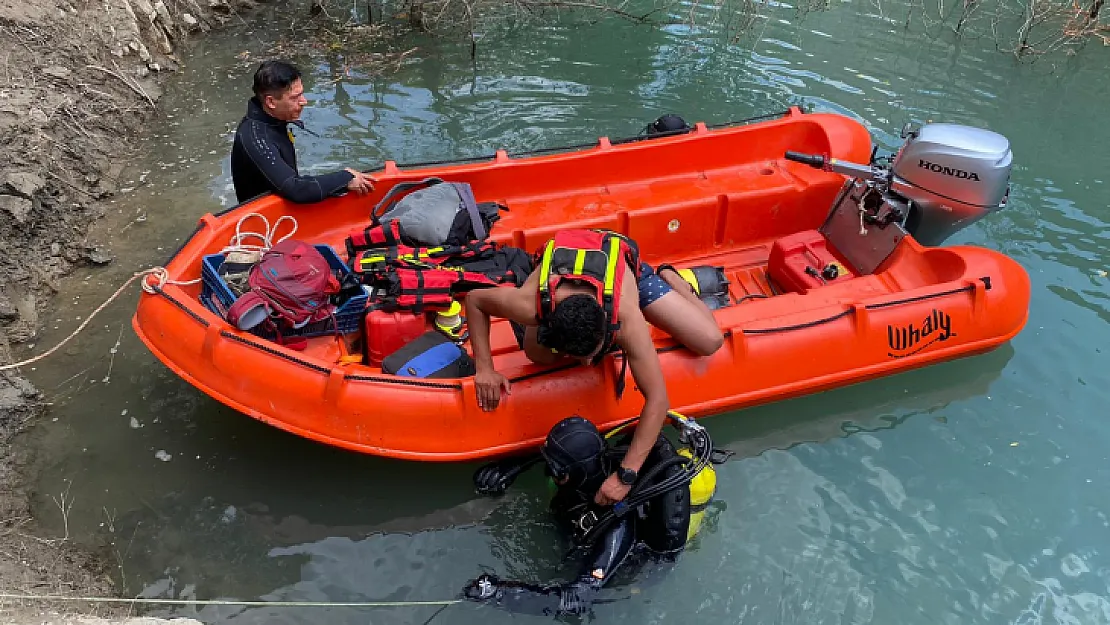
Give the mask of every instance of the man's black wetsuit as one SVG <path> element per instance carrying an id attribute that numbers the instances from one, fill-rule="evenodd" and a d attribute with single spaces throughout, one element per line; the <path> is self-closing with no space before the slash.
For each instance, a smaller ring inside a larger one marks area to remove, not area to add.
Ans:
<path id="1" fill-rule="evenodd" d="M 236 132 L 231 155 L 231 169 L 237 200 L 243 202 L 267 192 L 272 192 L 294 203 L 312 203 L 345 193 L 353 176 L 350 172 L 342 171 L 316 176 L 302 176 L 298 173 L 294 144 L 288 124 L 293 123 L 304 129 L 302 122 L 284 122 L 264 112 L 256 96 L 248 101 L 247 111 Z"/>

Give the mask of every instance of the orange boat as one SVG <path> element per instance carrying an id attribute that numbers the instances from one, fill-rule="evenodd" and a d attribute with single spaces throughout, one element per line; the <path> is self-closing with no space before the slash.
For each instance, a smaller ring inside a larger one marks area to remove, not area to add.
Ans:
<path id="1" fill-rule="evenodd" d="M 269 194 L 216 215 L 208 214 L 165 267 L 173 281 L 159 286 L 149 277 L 132 322 L 140 338 L 166 366 L 213 398 L 247 415 L 309 439 L 359 452 L 420 461 L 457 461 L 499 455 L 537 446 L 554 423 L 570 414 L 581 414 L 604 428 L 638 415 L 644 401 L 638 392 L 614 393 L 622 356 L 607 356 L 600 366 L 536 366 L 524 356 L 507 321 L 494 319 L 491 338 L 496 368 L 513 382 L 512 393 L 492 413 L 479 411 L 472 379 L 416 379 L 385 374 L 378 366 L 351 362 L 334 334 L 310 338 L 304 350 L 295 350 L 239 330 L 200 303 L 201 285 L 175 283 L 199 279 L 203 257 L 224 249 L 244 215 L 259 213 L 271 222 L 290 214 L 299 222 L 296 238 L 342 250 L 349 231 L 367 225 L 369 209 L 395 184 L 433 176 L 471 184 L 478 201 L 495 201 L 509 207 L 490 235 L 495 241 L 533 252 L 563 227 L 605 227 L 628 235 L 638 242 L 646 263 L 724 266 L 733 304 L 714 311 L 726 344 L 711 357 L 698 357 L 653 328 L 673 410 L 697 417 L 821 391 L 991 350 L 1017 335 L 1027 320 L 1031 284 L 1022 266 L 1003 254 L 974 246 L 938 246 L 950 234 L 1006 204 L 1011 157 L 1008 140 L 988 131 L 940 123 L 903 131 L 906 142 L 894 157 L 875 160 L 868 131 L 850 117 L 806 113 L 795 108 L 779 115 L 713 127 L 698 122 L 691 131 L 669 136 L 599 141 L 591 146 L 514 156 L 501 151 L 484 160 L 404 167 L 390 161 L 374 174 L 378 188 L 366 197 L 349 195 L 304 208 Z"/>

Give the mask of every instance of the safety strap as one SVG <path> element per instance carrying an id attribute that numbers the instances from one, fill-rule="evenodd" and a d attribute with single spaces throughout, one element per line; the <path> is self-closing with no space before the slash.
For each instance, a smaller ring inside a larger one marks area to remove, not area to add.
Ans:
<path id="1" fill-rule="evenodd" d="M 359 274 L 372 272 L 380 269 L 384 265 L 402 267 L 422 267 L 429 268 L 446 264 L 465 264 L 497 250 L 496 246 L 489 242 L 475 242 L 460 246 L 414 247 L 399 245 L 381 248 L 372 248 L 355 254 L 351 265 L 354 271 Z"/>
<path id="2" fill-rule="evenodd" d="M 604 240 L 608 242 L 608 262 L 604 277 L 604 286 L 603 295 L 611 299 L 612 298 L 614 289 L 617 263 L 621 260 L 618 256 L 620 241 L 617 237 L 610 235 Z"/>
<path id="3" fill-rule="evenodd" d="M 549 286 L 549 281 L 551 269 L 551 262 L 555 247 L 555 241 L 552 239 L 548 241 L 541 259 L 540 272 L 538 284 L 539 301 L 540 313 L 541 317 L 551 313 L 553 308 L 552 295 Z"/>
<path id="4" fill-rule="evenodd" d="M 353 263 L 354 269 L 357 273 L 364 273 L 371 272 L 386 264 L 400 266 L 428 266 L 440 264 L 449 258 L 457 255 L 441 247 L 417 248 L 405 246 L 395 246 L 388 248 L 380 248 L 367 250 L 357 254 Z"/>
<path id="5" fill-rule="evenodd" d="M 617 236 L 610 234 L 603 241 L 608 243 L 608 262 L 604 276 L 603 291 L 603 308 L 610 323 L 601 350 L 602 354 L 611 347 L 615 333 L 621 328 L 616 315 L 618 308 L 615 304 L 615 298 L 619 298 L 620 294 L 614 294 L 617 267 L 624 259 L 619 257 L 620 245 L 621 241 Z"/>
<path id="6" fill-rule="evenodd" d="M 626 377 L 628 366 L 628 359 L 626 354 L 622 354 L 622 362 L 621 369 L 616 382 L 615 387 L 616 397 L 618 400 L 622 398 L 626 385 Z"/>
<path id="7" fill-rule="evenodd" d="M 470 218 L 476 239 L 480 240 L 486 238 L 487 233 L 481 219 L 475 198 L 472 190 L 469 184 L 463 183 L 451 183 L 457 191 Z"/>

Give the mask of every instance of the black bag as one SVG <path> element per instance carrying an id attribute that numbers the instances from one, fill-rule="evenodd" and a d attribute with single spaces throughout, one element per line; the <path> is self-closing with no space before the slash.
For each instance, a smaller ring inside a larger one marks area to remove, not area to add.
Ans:
<path id="1" fill-rule="evenodd" d="M 382 369 L 384 373 L 407 377 L 422 378 L 457 378 L 473 376 L 476 372 L 475 363 L 468 353 L 438 331 L 429 331 L 388 356 L 382 361 Z"/>
<path id="2" fill-rule="evenodd" d="M 447 262 L 448 265 L 457 266 L 470 272 L 483 274 L 500 283 L 511 283 L 519 287 L 525 282 L 534 269 L 532 256 L 521 249 L 508 246 L 503 246 L 492 252 L 483 254 L 475 259 L 468 259 L 461 262 Z"/>

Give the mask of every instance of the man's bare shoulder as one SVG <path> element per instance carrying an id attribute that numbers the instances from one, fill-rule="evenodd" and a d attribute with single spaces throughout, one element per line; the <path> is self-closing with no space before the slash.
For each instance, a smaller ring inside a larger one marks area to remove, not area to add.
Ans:
<path id="1" fill-rule="evenodd" d="M 538 289 L 540 271 L 537 269 L 531 273 L 522 285 L 517 289 L 522 292 L 529 292 L 534 296 Z"/>
<path id="2" fill-rule="evenodd" d="M 527 325 L 535 323 L 538 282 L 537 272 L 533 272 L 523 284 L 517 287 L 504 286 L 481 290 L 489 294 L 481 297 L 495 301 L 493 314 Z"/>
<path id="3" fill-rule="evenodd" d="M 538 296 L 539 275 L 539 271 L 534 271 L 528 277 L 523 284 L 513 290 L 513 298 L 520 301 L 528 304 L 534 306 Z"/>
<path id="4" fill-rule="evenodd" d="M 635 276 L 630 269 L 626 267 L 626 272 L 621 285 L 620 305 L 618 316 L 622 322 L 630 317 L 636 317 L 643 318 L 642 312 L 639 307 L 640 300 L 638 283 Z"/>

